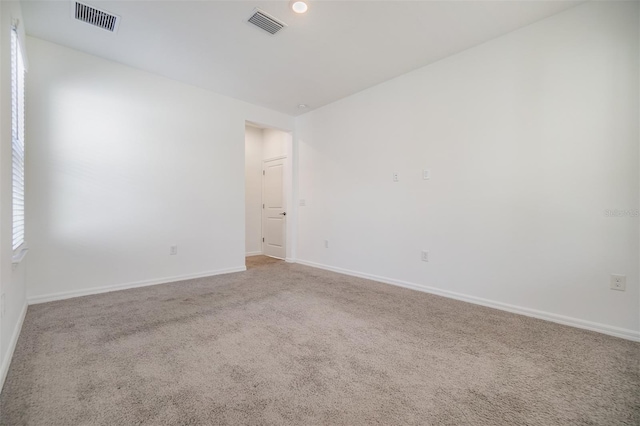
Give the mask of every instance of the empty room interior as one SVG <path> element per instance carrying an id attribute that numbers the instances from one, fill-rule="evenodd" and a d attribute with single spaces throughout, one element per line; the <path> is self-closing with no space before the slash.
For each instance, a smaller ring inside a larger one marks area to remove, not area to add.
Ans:
<path id="1" fill-rule="evenodd" d="M 1 0 L 0 9 L 0 425 L 640 425 L 640 3 L 636 1 L 448 0 L 417 1 L 243 0 L 225 1 Z"/>

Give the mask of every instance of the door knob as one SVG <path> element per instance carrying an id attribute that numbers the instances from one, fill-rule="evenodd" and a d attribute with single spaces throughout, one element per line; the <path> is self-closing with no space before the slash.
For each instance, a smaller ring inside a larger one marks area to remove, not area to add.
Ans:
<path id="1" fill-rule="evenodd" d="M 283 213 L 278 213 L 281 215 L 286 216 L 286 212 L 281 212 Z"/>

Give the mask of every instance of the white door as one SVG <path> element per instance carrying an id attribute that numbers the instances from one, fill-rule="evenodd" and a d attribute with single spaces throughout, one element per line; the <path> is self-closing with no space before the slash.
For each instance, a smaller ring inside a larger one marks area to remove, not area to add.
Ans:
<path id="1" fill-rule="evenodd" d="M 284 190 L 284 168 L 285 158 L 277 158 L 279 159 L 269 160 L 264 162 L 263 175 L 263 253 L 268 256 L 283 259 L 286 257 L 286 202 Z"/>

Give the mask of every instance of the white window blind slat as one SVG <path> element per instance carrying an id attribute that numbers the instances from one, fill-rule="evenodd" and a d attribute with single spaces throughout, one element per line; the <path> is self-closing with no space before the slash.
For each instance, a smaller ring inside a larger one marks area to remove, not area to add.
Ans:
<path id="1" fill-rule="evenodd" d="M 17 34 L 14 28 L 11 33 L 11 61 L 12 65 L 11 80 L 12 108 L 12 171 L 13 225 L 12 242 L 13 250 L 17 249 L 24 244 L 25 239 L 24 192 L 25 183 L 24 176 L 25 153 L 24 145 L 24 64 Z"/>
<path id="2" fill-rule="evenodd" d="M 12 157 L 21 160 L 23 160 L 23 156 L 24 148 L 23 146 L 18 144 L 13 144 L 15 145 L 12 145 L 13 152 Z"/>

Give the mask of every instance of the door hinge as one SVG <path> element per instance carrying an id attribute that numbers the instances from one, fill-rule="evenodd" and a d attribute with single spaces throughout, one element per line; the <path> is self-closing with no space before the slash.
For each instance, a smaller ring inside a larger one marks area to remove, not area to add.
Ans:
<path id="1" fill-rule="evenodd" d="M 263 243 L 265 240 L 263 236 L 262 241 Z"/>
<path id="2" fill-rule="evenodd" d="M 265 204 L 262 204 L 262 208 L 264 209 L 265 208 Z"/>
<path id="3" fill-rule="evenodd" d="M 263 169 L 263 175 L 265 175 L 265 171 Z"/>

